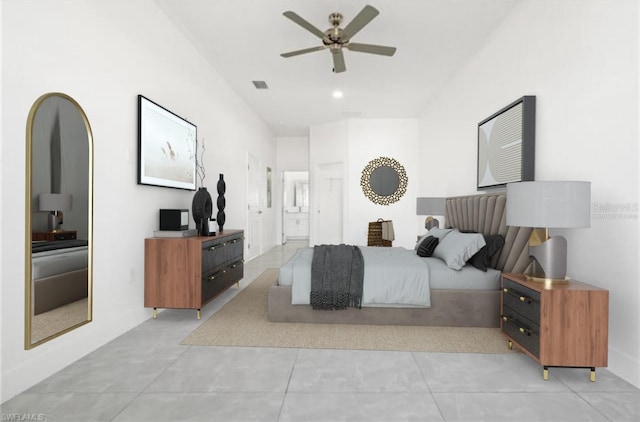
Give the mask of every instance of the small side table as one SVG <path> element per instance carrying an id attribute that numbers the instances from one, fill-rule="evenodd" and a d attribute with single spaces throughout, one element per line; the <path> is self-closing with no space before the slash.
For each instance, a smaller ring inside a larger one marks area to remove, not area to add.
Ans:
<path id="1" fill-rule="evenodd" d="M 32 241 L 48 241 L 71 240 L 76 240 L 77 231 L 73 230 L 74 231 L 56 231 L 36 232 L 32 232 Z"/>
<path id="2" fill-rule="evenodd" d="M 570 280 L 565 283 L 548 285 L 528 280 L 525 274 L 502 274 L 501 309 L 501 332 L 509 341 L 509 346 L 516 345 L 527 355 L 543 366 L 543 379 L 548 380 L 548 367 L 575 367 L 590 368 L 590 379 L 595 382 L 595 367 L 607 367 L 608 355 L 608 304 L 609 294 L 607 290 L 574 280 Z"/>

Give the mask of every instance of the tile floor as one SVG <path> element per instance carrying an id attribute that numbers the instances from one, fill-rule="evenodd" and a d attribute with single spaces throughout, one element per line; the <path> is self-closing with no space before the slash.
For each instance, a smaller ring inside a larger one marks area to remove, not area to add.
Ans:
<path id="1" fill-rule="evenodd" d="M 2 405 L 0 412 L 1 420 L 76 421 L 279 421 L 385 421 L 640 421 L 640 391 L 604 369 L 598 369 L 596 383 L 589 382 L 589 371 L 584 369 L 551 368 L 549 381 L 542 380 L 541 368 L 524 354 L 501 355 L 220 347 L 180 346 L 179 342 L 200 324 L 192 310 L 162 310 L 156 320 L 149 320 Z M 241 289 L 268 267 L 277 267 L 291 255 L 297 244 L 277 248 L 247 263 Z M 202 310 L 204 321 L 239 291 L 232 288 Z"/>

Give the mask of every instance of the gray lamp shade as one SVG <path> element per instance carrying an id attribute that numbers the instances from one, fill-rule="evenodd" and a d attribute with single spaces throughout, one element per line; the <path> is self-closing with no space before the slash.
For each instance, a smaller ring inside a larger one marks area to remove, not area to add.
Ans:
<path id="1" fill-rule="evenodd" d="M 416 215 L 445 215 L 445 210 L 446 198 L 426 197 L 417 197 Z"/>
<path id="2" fill-rule="evenodd" d="M 580 181 L 533 181 L 507 184 L 506 225 L 539 228 L 573 228 L 590 227 L 590 182 Z"/>
<path id="3" fill-rule="evenodd" d="M 43 193 L 39 195 L 39 211 L 66 211 L 71 209 L 72 199 L 71 194 L 53 193 Z"/>

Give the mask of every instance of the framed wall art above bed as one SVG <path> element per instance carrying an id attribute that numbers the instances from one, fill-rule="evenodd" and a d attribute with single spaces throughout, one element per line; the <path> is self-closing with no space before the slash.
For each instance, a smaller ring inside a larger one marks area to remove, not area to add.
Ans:
<path id="1" fill-rule="evenodd" d="M 477 189 L 480 190 L 500 187 L 504 187 L 509 182 L 534 181 L 535 153 L 535 120 L 536 96 L 524 96 L 478 123 L 478 142 Z"/>

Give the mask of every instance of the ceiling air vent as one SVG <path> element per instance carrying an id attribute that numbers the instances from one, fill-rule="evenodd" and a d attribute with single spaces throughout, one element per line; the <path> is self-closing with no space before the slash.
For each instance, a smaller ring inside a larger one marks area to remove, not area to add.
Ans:
<path id="1" fill-rule="evenodd" d="M 268 89 L 267 83 L 264 81 L 252 81 L 252 82 L 256 89 Z"/>

